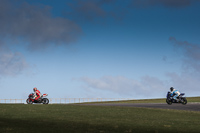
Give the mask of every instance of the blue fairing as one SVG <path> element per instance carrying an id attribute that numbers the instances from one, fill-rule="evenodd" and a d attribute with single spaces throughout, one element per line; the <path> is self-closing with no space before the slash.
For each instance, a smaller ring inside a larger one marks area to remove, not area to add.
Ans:
<path id="1" fill-rule="evenodd" d="M 172 93 L 168 92 L 166 97 L 168 98 L 172 95 L 170 94 Z"/>
<path id="2" fill-rule="evenodd" d="M 181 93 L 180 96 L 186 95 L 185 94 L 185 93 Z"/>
<path id="3" fill-rule="evenodd" d="M 168 92 L 166 96 L 168 98 L 173 96 L 173 93 L 169 92 Z M 180 96 L 184 96 L 185 94 L 186 93 L 181 93 Z"/>

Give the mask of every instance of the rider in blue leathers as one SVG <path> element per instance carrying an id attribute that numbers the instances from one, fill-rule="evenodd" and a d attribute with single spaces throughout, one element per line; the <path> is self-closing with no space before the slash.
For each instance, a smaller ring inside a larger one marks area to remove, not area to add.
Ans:
<path id="1" fill-rule="evenodd" d="M 176 101 L 177 97 L 181 94 L 180 93 L 177 89 L 176 91 L 172 86 L 170 89 L 171 93 L 171 97 L 172 95 L 174 100 L 175 99 Z"/>

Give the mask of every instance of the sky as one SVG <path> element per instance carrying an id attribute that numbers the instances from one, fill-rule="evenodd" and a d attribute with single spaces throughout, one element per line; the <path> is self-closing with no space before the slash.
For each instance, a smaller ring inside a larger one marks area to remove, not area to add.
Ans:
<path id="1" fill-rule="evenodd" d="M 200 76 L 200 0 L 58 0 L 0 0 L 0 7 L 0 99 L 26 99 L 29 93 L 33 92 L 33 88 L 36 86 L 41 93 L 48 93 L 50 98 L 130 98 L 135 99 L 164 98 L 169 90 L 171 86 L 189 96 L 200 96 L 199 86 Z"/>

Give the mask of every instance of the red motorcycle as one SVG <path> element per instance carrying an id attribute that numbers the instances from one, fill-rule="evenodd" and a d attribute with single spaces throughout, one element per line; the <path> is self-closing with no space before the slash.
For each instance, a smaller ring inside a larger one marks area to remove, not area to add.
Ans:
<path id="1" fill-rule="evenodd" d="M 37 100 L 35 100 L 36 97 L 34 93 L 30 93 L 32 94 L 29 94 L 27 101 L 26 99 L 27 104 L 40 103 L 44 104 L 48 104 L 49 103 L 49 99 L 47 98 L 43 98 L 49 95 L 48 94 L 44 94 Z"/>

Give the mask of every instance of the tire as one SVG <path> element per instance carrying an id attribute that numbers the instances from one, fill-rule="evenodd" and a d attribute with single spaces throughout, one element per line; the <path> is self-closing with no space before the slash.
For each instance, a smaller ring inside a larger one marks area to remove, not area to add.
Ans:
<path id="1" fill-rule="evenodd" d="M 172 101 L 168 99 L 166 99 L 166 103 L 169 105 L 173 104 L 172 103 Z"/>
<path id="2" fill-rule="evenodd" d="M 42 101 L 44 105 L 45 104 L 48 104 L 49 103 L 49 99 L 45 98 L 44 97 Z"/>
<path id="3" fill-rule="evenodd" d="M 27 104 L 33 104 L 33 102 L 32 101 L 28 101 L 30 100 L 28 99 L 26 100 Z"/>
<path id="4" fill-rule="evenodd" d="M 187 104 L 187 99 L 186 98 L 182 98 L 181 101 L 182 104 L 185 105 Z"/>

